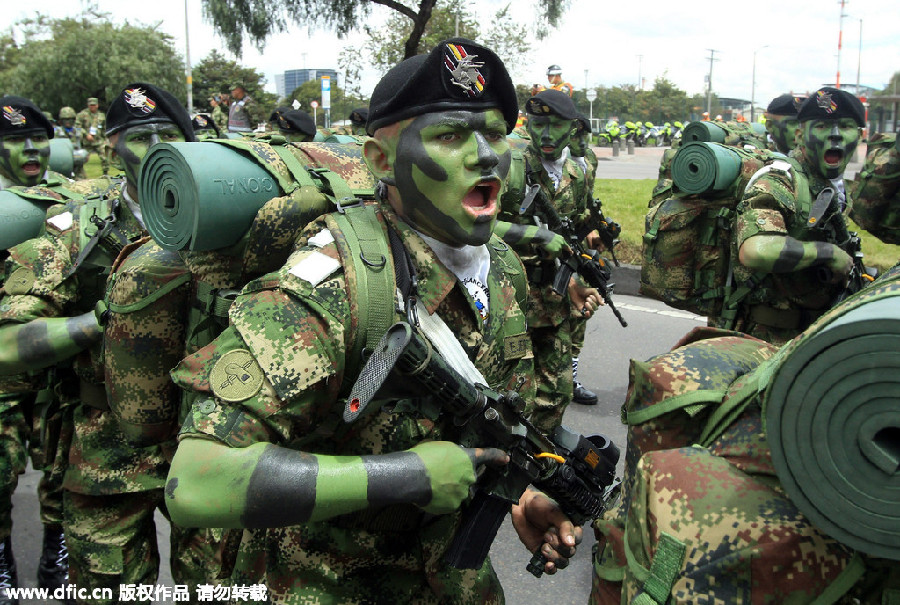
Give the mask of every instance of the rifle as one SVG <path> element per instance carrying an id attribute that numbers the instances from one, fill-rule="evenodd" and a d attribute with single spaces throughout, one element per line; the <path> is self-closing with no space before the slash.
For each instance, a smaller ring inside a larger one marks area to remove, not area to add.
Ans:
<path id="1" fill-rule="evenodd" d="M 596 229 L 604 245 L 611 255 L 615 266 L 621 266 L 615 254 L 615 247 L 619 242 L 618 237 L 621 232 L 621 227 L 619 223 L 610 220 L 605 217 L 602 211 L 602 204 L 600 200 L 593 197 L 589 204 L 589 208 L 592 216 L 597 227 Z"/>
<path id="2" fill-rule="evenodd" d="M 586 234 L 577 232 L 569 218 L 562 218 L 540 189 L 537 183 L 528 186 L 524 200 L 520 208 L 520 214 L 524 214 L 533 201 L 537 201 L 539 208 L 546 218 L 550 230 L 563 236 L 569 246 L 573 250 L 573 254 L 561 261 L 553 282 L 553 290 L 560 295 L 565 295 L 571 275 L 577 272 L 589 286 L 597 289 L 606 304 L 614 314 L 623 327 L 627 327 L 627 322 L 613 303 L 612 292 L 615 284 L 610 282 L 611 271 L 606 261 L 594 250 L 587 251 L 581 243 Z M 605 231 L 610 235 L 609 243 L 603 241 L 610 251 L 615 242 L 611 234 L 615 232 L 609 222 L 604 220 L 607 224 Z M 617 227 L 617 223 L 611 223 Z"/>
<path id="3" fill-rule="evenodd" d="M 818 195 L 810 211 L 807 226 L 812 229 L 823 229 L 826 225 L 831 224 L 835 232 L 836 245 L 845 251 L 852 259 L 852 265 L 845 288 L 835 298 L 832 302 L 833 306 L 855 293 L 874 281 L 875 277 L 863 263 L 864 256 L 861 250 L 861 240 L 857 233 L 848 230 L 846 221 L 838 205 L 838 197 L 832 187 L 825 187 Z M 823 267 L 819 274 L 819 279 L 824 282 L 830 282 L 830 271 Z M 822 220 L 823 215 L 831 218 L 829 220 Z"/>
<path id="4" fill-rule="evenodd" d="M 601 435 L 585 437 L 558 426 L 551 438 L 537 429 L 523 416 L 524 402 L 517 392 L 498 393 L 483 385 L 472 383 L 451 366 L 430 343 L 405 322 L 398 322 L 388 329 L 367 361 L 349 395 L 343 417 L 345 422 L 353 422 L 361 415 L 393 372 L 401 379 L 391 381 L 389 388 L 411 388 L 416 395 L 429 394 L 451 415 L 460 433 L 454 441 L 464 447 L 496 447 L 509 453 L 510 463 L 501 469 L 484 468 L 476 484 L 474 496 L 464 508 L 462 522 L 445 557 L 448 564 L 459 569 L 477 569 L 482 565 L 499 528 L 511 507 L 531 484 L 555 500 L 573 523 L 581 525 L 602 515 L 615 501 L 619 494 L 620 480 L 614 476 L 620 452 L 613 442 Z M 536 577 L 541 577 L 546 560 L 538 547 L 526 568 Z"/>

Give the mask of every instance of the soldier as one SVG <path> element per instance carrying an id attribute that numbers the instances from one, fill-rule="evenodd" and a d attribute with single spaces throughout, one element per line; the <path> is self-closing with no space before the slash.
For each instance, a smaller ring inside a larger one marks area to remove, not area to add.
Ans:
<path id="1" fill-rule="evenodd" d="M 53 126 L 32 102 L 21 97 L 7 96 L 0 98 L 0 146 L 0 190 L 15 185 L 29 186 L 38 184 L 45 178 L 50 154 L 49 140 L 54 137 Z"/>
<path id="2" fill-rule="evenodd" d="M 228 123 L 228 116 L 222 107 L 222 99 L 221 95 L 217 94 L 209 98 L 209 104 L 212 108 L 211 115 L 219 133 L 227 131 Z"/>
<path id="3" fill-rule="evenodd" d="M 278 107 L 270 116 L 269 121 L 288 142 L 301 142 L 312 141 L 316 134 L 316 128 L 312 117 L 307 113 L 301 110 L 295 110 L 288 107 Z"/>
<path id="4" fill-rule="evenodd" d="M 108 144 L 104 135 L 104 131 L 106 127 L 106 114 L 99 110 L 99 100 L 95 97 L 87 98 L 87 107 L 77 114 L 76 123 L 82 132 L 82 146 L 88 153 L 88 159 L 91 153 L 96 153 L 100 159 L 103 175 L 108 175 L 109 159 Z"/>
<path id="5" fill-rule="evenodd" d="M 798 146 L 792 153 L 792 162 L 775 162 L 752 177 L 737 208 L 731 256 L 739 261 L 734 268 L 735 284 L 747 284 L 753 290 L 740 302 L 734 328 L 775 344 L 783 344 L 805 329 L 843 294 L 854 260 L 839 244 L 847 245 L 846 213 L 849 206 L 844 189 L 842 174 L 858 143 L 864 122 L 864 108 L 857 98 L 844 91 L 826 87 L 815 92 L 801 107 L 798 114 L 799 126 L 796 131 Z M 718 325 L 722 318 L 710 318 L 711 325 Z"/>
<path id="6" fill-rule="evenodd" d="M 262 110 L 256 101 L 246 93 L 246 89 L 242 83 L 235 83 L 232 87 L 228 118 L 228 132 L 249 133 L 256 129 L 258 125 L 265 121 L 263 117 Z"/>
<path id="7" fill-rule="evenodd" d="M 555 64 L 548 67 L 547 76 L 550 90 L 555 90 L 563 92 L 571 98 L 574 92 L 574 88 L 572 84 L 564 81 L 561 74 L 561 67 Z"/>
<path id="8" fill-rule="evenodd" d="M 523 215 L 518 208 L 504 208 L 501 219 L 515 224 L 515 228 L 508 230 L 502 224 L 498 231 L 523 259 L 530 286 L 530 305 L 528 311 L 528 324 L 534 348 L 537 395 L 531 415 L 534 422 L 545 431 L 560 423 L 565 408 L 572 400 L 574 389 L 572 370 L 572 306 L 581 315 L 588 318 L 601 302 L 596 290 L 582 287 L 580 281 L 573 278 L 569 295 L 558 295 L 552 288 L 556 267 L 552 258 L 548 258 L 546 246 L 538 242 L 528 242 L 522 238 L 522 227 L 535 225 L 535 218 L 546 225 L 548 218 L 536 200 Z M 538 184 L 542 194 L 562 217 L 571 219 L 578 232 L 588 227 L 590 218 L 587 205 L 592 193 L 587 186 L 587 174 L 569 156 L 568 147 L 576 130 L 577 112 L 572 101 L 564 92 L 548 89 L 526 101 L 527 129 L 531 141 L 525 151 L 526 184 Z M 596 231 L 588 235 L 588 247 L 593 248 L 598 245 Z"/>
<path id="9" fill-rule="evenodd" d="M 196 140 L 202 140 L 220 138 L 221 134 L 218 128 L 210 115 L 206 114 L 196 114 L 192 119 L 192 126 Z"/>
<path id="10" fill-rule="evenodd" d="M 865 163 L 849 186 L 853 201 L 850 216 L 858 225 L 885 243 L 900 244 L 900 142 L 900 138 L 895 134 L 875 134 L 868 139 Z"/>
<path id="11" fill-rule="evenodd" d="M 368 119 L 369 111 L 367 107 L 360 107 L 353 110 L 348 117 L 351 123 L 350 134 L 357 136 L 366 136 L 366 123 Z"/>
<path id="12" fill-rule="evenodd" d="M 800 107 L 807 98 L 789 94 L 783 94 L 771 101 L 764 114 L 766 130 L 768 131 L 770 139 L 770 149 L 787 154 L 795 147 L 797 143 L 794 139 L 799 123 L 797 116 Z"/>
<path id="13" fill-rule="evenodd" d="M 127 445 L 108 407 L 103 381 L 103 364 L 98 343 L 103 331 L 94 305 L 103 298 L 109 267 L 123 246 L 143 236 L 136 181 L 141 159 L 153 143 L 193 140 L 190 118 L 174 96 L 149 84 L 137 83 L 127 86 L 112 103 L 106 133 L 125 175 L 119 187 L 102 197 L 71 203 L 49 214 L 45 235 L 11 248 L 5 297 L 0 305 L 0 337 L 3 341 L 0 375 L 10 376 L 53 366 L 54 387 L 72 433 L 64 482 L 64 528 L 69 549 L 70 581 L 91 595 L 94 588 L 110 588 L 116 595 L 121 584 L 148 584 L 156 581 L 159 564 L 153 513 L 162 503 L 162 489 L 168 463 L 162 448 L 134 448 Z M 195 573 L 209 574 L 207 569 L 186 569 L 187 561 L 195 552 L 187 547 L 193 536 L 173 526 L 172 570 L 177 582 L 189 583 Z M 119 602 L 115 596 L 112 601 L 94 598 L 90 603 Z"/>
<path id="14" fill-rule="evenodd" d="M 361 309 L 355 262 L 340 253 L 349 238 L 336 229 L 338 213 L 321 217 L 305 229 L 285 267 L 245 287 L 231 308 L 231 326 L 209 346 L 184 360 L 172 373 L 177 383 L 199 395 L 184 426 L 167 485 L 167 506 L 175 521 L 190 526 L 247 527 L 232 579 L 262 579 L 271 602 L 501 603 L 503 593 L 488 560 L 477 570 L 452 569 L 442 560 L 478 466 L 505 463 L 506 454 L 494 449 L 466 450 L 448 440 L 452 427 L 427 396 L 393 399 L 352 425 L 343 425 L 341 391 L 355 381 L 354 341 L 361 313 L 408 317 L 406 312 L 383 300 L 382 307 Z M 499 191 L 511 158 L 506 136 L 517 116 L 515 91 L 503 65 L 493 52 L 467 40 L 454 38 L 389 70 L 373 91 L 364 152 L 367 165 L 380 181 L 377 203 L 365 207 L 370 237 L 384 249 L 382 262 L 406 273 L 404 306 L 416 305 L 419 318 L 445 322 L 449 347 L 460 345 L 461 364 L 472 358 L 488 384 L 501 389 L 514 385 L 529 391 L 525 321 L 507 270 L 522 271 L 491 231 L 497 214 Z M 514 511 L 516 526 L 529 549 L 540 545 L 547 527 L 556 528 L 552 545 L 570 555 L 578 532 L 543 495 L 528 490 Z M 548 572 L 566 563 L 548 543 Z M 243 376 L 228 379 L 237 366 Z"/>

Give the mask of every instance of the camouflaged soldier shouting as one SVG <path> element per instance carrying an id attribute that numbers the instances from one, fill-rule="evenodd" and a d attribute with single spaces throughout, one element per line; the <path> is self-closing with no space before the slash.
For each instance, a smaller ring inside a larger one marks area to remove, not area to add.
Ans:
<path id="1" fill-rule="evenodd" d="M 144 236 L 136 185 L 141 159 L 155 142 L 194 140 L 189 115 L 171 94 L 143 82 L 128 85 L 111 104 L 107 132 L 116 159 L 120 159 L 126 178 L 106 195 L 58 207 L 48 214 L 45 234 L 12 248 L 6 270 L 10 273 L 0 311 L 0 374 L 7 376 L 54 367 L 54 390 L 66 411 L 71 443 L 64 480 L 64 527 L 69 550 L 70 582 L 80 589 L 110 588 L 116 596 L 121 584 L 153 584 L 157 578 L 159 559 L 153 515 L 163 502 L 162 488 L 168 468 L 166 455 L 161 447 L 135 448 L 127 443 L 109 409 L 103 382 L 103 361 L 99 344 L 103 331 L 94 305 L 103 298 L 109 268 L 123 246 Z M 189 583 L 195 572 L 207 577 L 211 552 L 198 557 L 188 546 L 195 535 L 173 526 L 172 573 L 178 583 Z M 90 603 L 119 602 L 115 597 L 111 600 L 93 599 Z M 186 560 L 194 556 L 193 567 Z"/>
<path id="2" fill-rule="evenodd" d="M 843 292 L 855 262 L 841 246 L 846 244 L 846 217 L 850 204 L 845 192 L 842 175 L 859 141 L 861 129 L 864 125 L 864 108 L 858 99 L 845 91 L 827 87 L 814 92 L 798 111 L 799 127 L 796 132 L 797 148 L 791 153 L 791 162 L 775 161 L 752 177 L 737 208 L 733 243 L 735 284 L 752 284 L 752 291 L 739 305 L 733 328 L 776 344 L 783 344 L 801 332 L 830 307 Z M 722 318 L 710 318 L 710 324 L 723 327 Z"/>
<path id="3" fill-rule="evenodd" d="M 389 293 L 381 309 L 361 308 L 355 255 L 345 255 L 351 237 L 337 228 L 338 212 L 313 221 L 300 236 L 294 253 L 283 268 L 247 285 L 231 307 L 231 325 L 211 345 L 184 360 L 172 373 L 177 383 L 199 395 L 184 426 L 167 485 L 167 505 L 174 521 L 189 526 L 246 528 L 232 579 L 235 583 L 263 582 L 273 603 L 502 603 L 504 594 L 488 559 L 476 570 L 451 569 L 442 558 L 460 522 L 460 508 L 481 464 L 505 465 L 507 454 L 495 449 L 464 449 L 449 440 L 454 423 L 429 396 L 393 398 L 350 425 L 343 423 L 342 389 L 355 381 L 353 350 L 366 315 L 383 311 L 400 320 L 408 317 Z M 364 151 L 367 166 L 380 181 L 378 201 L 362 208 L 371 239 L 385 245 L 381 267 L 406 266 L 414 280 L 419 319 L 445 324 L 446 341 L 495 388 L 530 388 L 529 343 L 512 276 L 523 271 L 517 259 L 492 232 L 498 210 L 498 195 L 510 164 L 509 132 L 517 115 L 515 91 L 503 65 L 493 52 L 467 40 L 453 39 L 441 43 L 429 53 L 406 60 L 388 72 L 373 92 Z M 552 548 L 571 553 L 579 533 L 546 496 L 528 490 L 514 509 L 514 523 L 529 550 L 540 546 L 548 528 L 555 537 L 543 547 L 552 558 L 545 568 L 549 573 L 566 563 Z"/>

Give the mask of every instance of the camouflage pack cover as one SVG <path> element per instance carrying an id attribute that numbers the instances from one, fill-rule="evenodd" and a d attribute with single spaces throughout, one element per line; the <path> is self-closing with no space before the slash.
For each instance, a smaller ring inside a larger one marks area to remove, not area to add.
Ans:
<path id="1" fill-rule="evenodd" d="M 292 192 L 269 200 L 256 212 L 249 229 L 237 243 L 224 249 L 195 251 L 171 251 L 150 240 L 123 253 L 109 283 L 106 300 L 109 311 L 104 340 L 106 381 L 110 405 L 127 437 L 138 445 L 159 443 L 174 436 L 189 403 L 181 403 L 181 395 L 171 382 L 168 372 L 178 361 L 212 341 L 227 324 L 230 302 L 245 283 L 281 267 L 294 248 L 295 239 L 307 223 L 334 207 L 334 188 L 345 187 L 341 196 L 371 193 L 375 183 L 362 158 L 359 145 L 304 143 L 287 145 L 304 170 L 330 174 L 317 182 L 329 184 L 328 194 L 310 185 L 292 187 L 291 173 L 280 155 L 262 142 L 242 149 L 260 148 L 259 161 L 268 163 L 266 170 L 280 172 L 280 182 Z"/>
<path id="2" fill-rule="evenodd" d="M 849 189 L 852 202 L 850 217 L 860 226 L 886 243 L 893 244 L 900 244 L 900 151 L 897 134 L 875 134 L 868 141 L 866 159 L 863 167 L 854 180 L 849 183 Z"/>
<path id="3" fill-rule="evenodd" d="M 740 172 L 731 187 L 714 194 L 686 195 L 673 186 L 674 195 L 663 199 L 649 210 L 645 218 L 645 232 L 642 243 L 642 261 L 639 291 L 644 295 L 660 300 L 673 307 L 704 315 L 720 316 L 725 298 L 736 294 L 728 289 L 731 266 L 732 229 L 735 210 L 751 177 L 766 165 L 785 156 L 765 150 L 740 150 L 741 162 Z M 679 151 L 690 148 L 684 145 Z"/>

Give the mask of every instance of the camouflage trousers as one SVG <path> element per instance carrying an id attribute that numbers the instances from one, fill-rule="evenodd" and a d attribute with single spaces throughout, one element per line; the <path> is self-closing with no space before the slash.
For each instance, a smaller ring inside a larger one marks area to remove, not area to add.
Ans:
<path id="1" fill-rule="evenodd" d="M 110 588 L 113 596 L 112 600 L 94 598 L 84 601 L 93 605 L 119 603 L 119 585 L 157 584 L 160 559 L 154 515 L 156 510 L 167 516 L 163 498 L 163 490 L 95 496 L 65 490 L 64 495 L 65 516 L 64 527 L 69 554 L 69 582 L 80 588 L 86 588 L 89 596 L 94 589 Z M 187 586 L 192 601 L 197 601 L 196 587 L 200 584 L 224 584 L 215 578 L 221 566 L 220 543 L 216 530 L 188 529 L 171 525 L 170 548 L 170 567 L 175 584 Z"/>
<path id="2" fill-rule="evenodd" d="M 579 358 L 583 346 L 586 334 L 587 318 L 578 314 L 573 314 L 570 319 L 571 323 L 572 353 L 572 358 Z"/>
<path id="3" fill-rule="evenodd" d="M 11 536 L 12 520 L 12 496 L 18 484 L 18 476 L 26 471 L 27 455 L 31 455 L 33 468 L 44 471 L 38 485 L 38 493 L 41 522 L 45 525 L 57 525 L 62 523 L 62 473 L 45 464 L 45 456 L 39 442 L 40 429 L 38 419 L 34 418 L 34 394 L 18 394 L 0 401 L 0 542 Z"/>
<path id="4" fill-rule="evenodd" d="M 551 430 L 561 422 L 564 411 L 572 400 L 574 388 L 572 366 L 572 343 L 571 322 L 565 321 L 558 326 L 536 327 L 529 328 L 534 354 L 535 378 L 537 394 L 532 406 L 526 412 L 537 427 L 545 431 Z"/>

